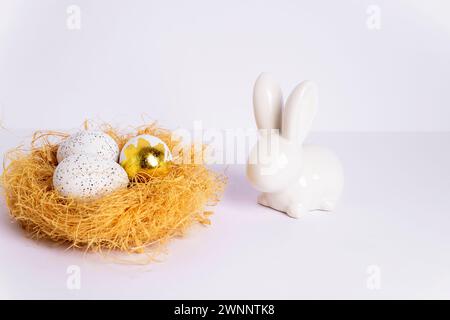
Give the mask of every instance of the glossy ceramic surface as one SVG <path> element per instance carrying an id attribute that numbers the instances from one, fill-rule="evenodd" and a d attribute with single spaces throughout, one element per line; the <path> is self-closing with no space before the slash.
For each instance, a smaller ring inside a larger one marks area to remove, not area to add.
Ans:
<path id="1" fill-rule="evenodd" d="M 258 203 L 286 213 L 290 216 L 297 218 L 304 215 L 310 211 L 319 210 L 332 211 L 341 195 L 344 184 L 344 176 L 340 161 L 330 150 L 318 146 L 304 145 L 304 141 L 310 129 L 317 110 L 318 100 L 318 92 L 317 87 L 312 81 L 304 81 L 296 87 L 288 98 L 284 107 L 280 88 L 270 74 L 263 73 L 258 78 L 255 84 L 253 97 L 255 118 L 260 134 L 258 142 L 251 152 L 247 163 L 247 177 L 253 187 L 262 192 L 258 198 Z"/>

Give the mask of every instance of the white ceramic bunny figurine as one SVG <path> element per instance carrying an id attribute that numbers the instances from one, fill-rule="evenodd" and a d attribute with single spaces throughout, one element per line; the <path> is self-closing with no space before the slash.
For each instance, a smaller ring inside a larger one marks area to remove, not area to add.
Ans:
<path id="1" fill-rule="evenodd" d="M 321 147 L 303 144 L 316 113 L 318 101 L 318 92 L 317 87 L 313 82 L 305 81 L 298 85 L 287 99 L 284 109 L 282 94 L 279 86 L 268 73 L 262 73 L 255 82 L 253 99 L 256 122 L 260 133 L 257 145 L 252 150 L 249 157 L 247 167 L 247 176 L 251 184 L 258 190 L 262 192 L 258 198 L 258 203 L 286 213 L 292 217 L 298 218 L 310 211 L 319 210 L 332 211 L 342 192 L 344 180 L 342 167 L 338 158 L 330 151 Z"/>

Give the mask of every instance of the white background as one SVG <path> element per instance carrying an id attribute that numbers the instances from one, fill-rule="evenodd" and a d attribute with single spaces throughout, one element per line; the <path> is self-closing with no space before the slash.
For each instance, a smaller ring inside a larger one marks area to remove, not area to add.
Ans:
<path id="1" fill-rule="evenodd" d="M 313 128 L 318 131 L 450 131 L 450 60 L 450 2 L 443 0 L 366 1 L 362 0 L 330 1 L 259 1 L 255 0 L 205 1 L 132 1 L 0 0 L 0 102 L 3 126 L 10 128 L 74 128 L 87 118 L 109 121 L 119 124 L 140 123 L 142 114 L 167 126 L 190 128 L 193 120 L 202 120 L 206 126 L 216 128 L 252 127 L 251 96 L 253 82 L 261 71 L 270 71 L 279 79 L 285 91 L 291 90 L 300 80 L 313 79 L 319 83 L 321 94 L 321 113 Z M 81 30 L 68 30 L 66 8 L 72 4 L 78 5 L 81 10 Z M 381 15 L 381 29 L 375 31 L 367 27 L 369 5 L 377 5 Z"/>
<path id="2" fill-rule="evenodd" d="M 142 124 L 141 118 L 158 120 L 163 126 L 191 128 L 193 120 L 201 120 L 206 128 L 254 128 L 251 100 L 253 82 L 261 71 L 272 71 L 286 92 L 303 79 L 315 79 L 320 87 L 320 109 L 310 141 L 331 147 L 341 157 L 346 173 L 346 189 L 341 203 L 334 214 L 312 214 L 299 221 L 255 204 L 256 192 L 245 182 L 244 167 L 236 165 L 227 167 L 229 185 L 223 200 L 215 209 L 212 227 L 194 227 L 185 238 L 172 241 L 160 262 L 144 266 L 120 265 L 91 254 L 86 254 L 27 239 L 18 226 L 10 221 L 4 203 L 0 201 L 0 298 L 172 298 L 176 299 L 255 298 L 450 298 L 450 89 L 450 6 L 448 1 L 234 1 L 64 1 L 58 0 L 18 1 L 0 0 L 0 100 L 1 114 L 0 153 L 17 145 L 35 129 L 75 129 L 86 119 L 113 122 L 122 126 Z M 81 30 L 67 29 L 67 6 L 77 4 L 81 10 Z M 80 266 L 81 286 L 79 290 L 69 290 L 67 268 L 71 265 Z M 369 5 L 379 6 L 382 27 L 375 31 L 367 27 Z M 379 287 L 370 287 L 374 275 L 370 266 L 380 271 Z"/>

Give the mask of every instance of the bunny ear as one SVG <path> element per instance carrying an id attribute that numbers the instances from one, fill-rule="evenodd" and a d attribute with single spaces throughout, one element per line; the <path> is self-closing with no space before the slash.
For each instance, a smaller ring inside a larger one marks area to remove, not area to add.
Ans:
<path id="1" fill-rule="evenodd" d="M 255 82 L 253 96 L 254 113 L 258 129 L 281 129 L 281 122 L 282 94 L 279 86 L 269 73 L 262 73 Z"/>
<path id="2" fill-rule="evenodd" d="M 287 100 L 283 114 L 282 125 L 282 136 L 291 141 L 297 141 L 300 145 L 304 141 L 310 129 L 317 110 L 318 100 L 318 91 L 317 86 L 314 82 L 308 81 L 304 81 L 295 88 Z"/>

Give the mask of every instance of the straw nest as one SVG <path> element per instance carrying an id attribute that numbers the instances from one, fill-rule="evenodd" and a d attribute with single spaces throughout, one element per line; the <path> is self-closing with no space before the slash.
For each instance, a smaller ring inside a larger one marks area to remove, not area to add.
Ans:
<path id="1" fill-rule="evenodd" d="M 12 216 L 33 239 L 48 239 L 65 244 L 69 247 L 81 248 L 91 251 L 119 250 L 131 253 L 139 253 L 146 252 L 150 245 L 163 243 L 172 237 L 182 235 L 185 230 L 194 223 L 210 224 L 209 216 L 212 212 L 206 210 L 209 206 L 217 203 L 225 185 L 225 178 L 220 174 L 212 172 L 202 164 L 172 164 L 169 172 L 163 176 L 140 176 L 135 181 L 131 181 L 127 189 L 118 190 L 97 200 L 86 202 L 60 196 L 53 188 L 52 181 L 54 170 L 57 165 L 56 154 L 59 142 L 67 138 L 69 134 L 53 132 L 36 132 L 33 137 L 30 150 L 26 151 L 20 148 L 10 151 L 5 157 L 2 181 L 8 207 Z M 122 134 L 117 130 L 107 125 L 100 128 L 115 139 L 120 148 L 132 137 L 141 134 L 149 134 L 159 137 L 172 149 L 180 141 L 174 141 L 170 131 L 158 127 L 153 124 L 135 129 L 133 134 Z M 178 155 L 183 157 L 183 151 Z M 188 147 L 193 150 L 193 146 Z"/>

